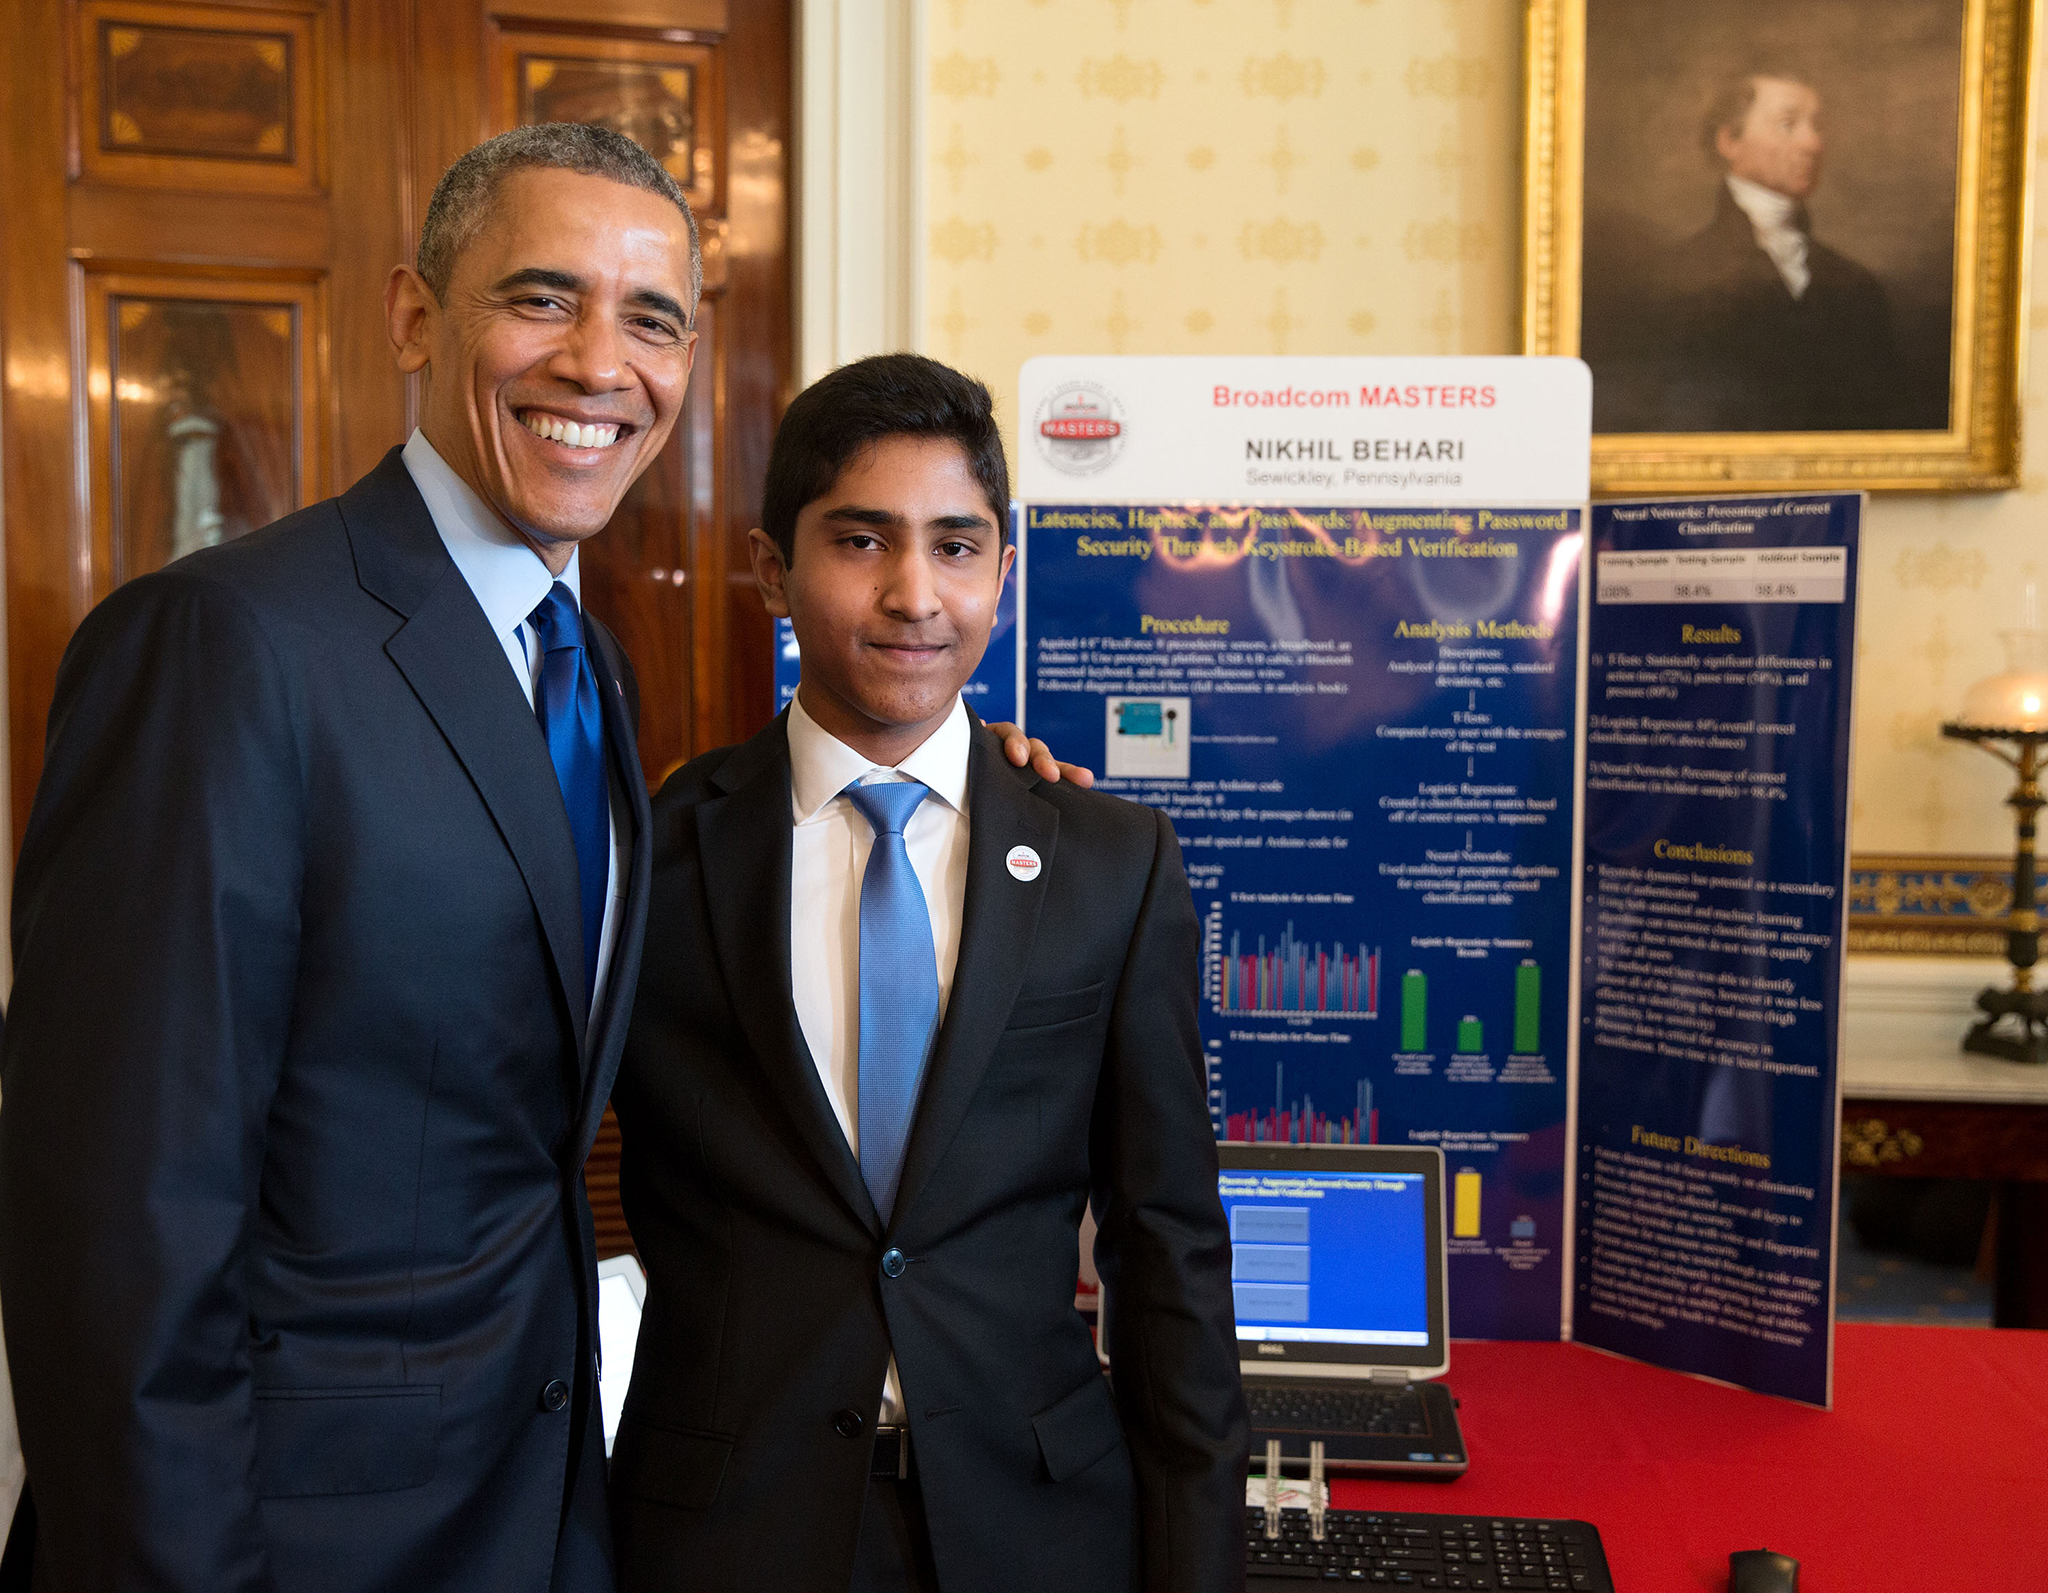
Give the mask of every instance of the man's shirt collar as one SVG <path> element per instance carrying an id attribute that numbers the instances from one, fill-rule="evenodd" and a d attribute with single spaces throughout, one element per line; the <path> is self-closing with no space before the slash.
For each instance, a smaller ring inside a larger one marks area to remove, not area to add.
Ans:
<path id="1" fill-rule="evenodd" d="M 794 816 L 798 824 L 812 822 L 849 785 L 879 773 L 894 773 L 924 784 L 957 812 L 964 813 L 972 727 L 964 701 L 956 697 L 952 711 L 926 741 L 889 771 L 822 729 L 804 709 L 800 694 L 790 705 L 787 728 L 791 760 Z"/>
<path id="2" fill-rule="evenodd" d="M 517 534 L 445 461 L 417 428 L 402 450 L 402 458 L 422 496 L 448 552 L 476 598 L 495 634 L 503 638 L 528 619 L 558 579 L 569 587 L 580 607 L 580 558 L 575 549 L 562 576 L 553 576 L 528 542 Z"/>
<path id="3" fill-rule="evenodd" d="M 1737 205 L 1750 219 L 1753 227 L 1766 230 L 1796 227 L 1802 207 L 1800 201 L 1753 181 L 1728 172 L 1726 182 L 1731 196 Z"/>

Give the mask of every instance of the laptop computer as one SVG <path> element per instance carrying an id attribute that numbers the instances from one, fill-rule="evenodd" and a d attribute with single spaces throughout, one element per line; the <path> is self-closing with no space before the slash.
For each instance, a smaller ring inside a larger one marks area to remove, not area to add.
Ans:
<path id="1" fill-rule="evenodd" d="M 1219 1146 L 1219 1187 L 1233 1241 L 1233 1286 L 1242 1378 L 1251 1412 L 1252 1460 L 1261 1462 L 1269 1441 L 1278 1439 L 1284 1471 L 1306 1473 L 1312 1442 L 1320 1440 L 1328 1470 L 1453 1479 L 1469 1463 L 1453 1400 L 1439 1378 L 1448 1367 L 1444 1161 L 1438 1148 L 1226 1143 Z"/>

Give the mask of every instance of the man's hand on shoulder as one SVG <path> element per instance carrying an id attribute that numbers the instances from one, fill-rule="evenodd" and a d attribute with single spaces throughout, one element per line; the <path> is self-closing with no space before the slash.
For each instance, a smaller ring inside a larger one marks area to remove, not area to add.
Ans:
<path id="1" fill-rule="evenodd" d="M 997 722 L 987 725 L 1001 740 L 1005 754 L 1013 765 L 1021 768 L 1028 764 L 1045 781 L 1056 783 L 1064 779 L 1083 789 L 1092 787 L 1094 776 L 1089 768 L 1056 760 L 1045 743 L 1035 738 L 1027 738 L 1020 728 L 1013 723 Z"/>

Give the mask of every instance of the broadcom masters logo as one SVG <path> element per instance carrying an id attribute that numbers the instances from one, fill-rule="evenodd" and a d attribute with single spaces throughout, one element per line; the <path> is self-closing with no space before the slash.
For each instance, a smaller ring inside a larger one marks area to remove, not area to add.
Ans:
<path id="1" fill-rule="evenodd" d="M 1043 459 L 1062 473 L 1077 476 L 1095 475 L 1113 463 L 1123 450 L 1126 435 L 1123 405 L 1097 382 L 1068 382 L 1052 391 L 1041 403 L 1034 418 L 1034 437 Z"/>

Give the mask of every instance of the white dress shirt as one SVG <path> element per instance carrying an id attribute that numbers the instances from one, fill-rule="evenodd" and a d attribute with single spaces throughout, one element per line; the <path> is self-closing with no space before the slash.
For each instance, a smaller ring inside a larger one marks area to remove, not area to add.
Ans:
<path id="1" fill-rule="evenodd" d="M 1725 178 L 1732 198 L 1750 220 L 1756 241 L 1771 260 L 1794 300 L 1802 298 L 1811 281 L 1808 234 L 1798 223 L 1801 207 L 1800 202 L 1775 190 L 1731 173 Z"/>
<path id="2" fill-rule="evenodd" d="M 401 456 L 422 496 L 444 545 L 483 611 L 530 706 L 534 705 L 543 657 L 538 639 L 526 621 L 560 579 L 581 604 L 579 556 L 574 549 L 562 576 L 552 576 L 530 544 L 517 534 L 449 467 L 420 430 L 413 431 Z M 610 798 L 610 851 L 605 906 L 591 1006 L 592 1017 L 600 1011 L 614 948 L 629 860 L 623 855 L 619 789 L 610 758 L 605 759 Z"/>
<path id="3" fill-rule="evenodd" d="M 874 832 L 843 792 L 850 784 L 913 779 L 931 789 L 905 826 L 904 843 L 931 917 L 941 1022 L 946 1010 L 958 955 L 968 857 L 969 821 L 965 806 L 971 725 L 964 703 L 957 699 L 951 713 L 926 741 L 892 769 L 883 768 L 820 728 L 805 710 L 800 689 L 789 709 L 787 731 L 792 769 L 793 822 L 790 929 L 792 999 L 798 1023 L 836 1117 L 857 1159 L 859 1152 L 859 1058 L 858 1054 L 860 891 Z M 884 1425 L 900 1423 L 903 1398 L 893 1356 L 886 1375 L 881 1418 Z"/>

